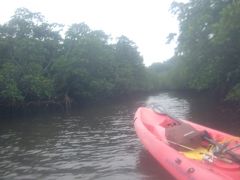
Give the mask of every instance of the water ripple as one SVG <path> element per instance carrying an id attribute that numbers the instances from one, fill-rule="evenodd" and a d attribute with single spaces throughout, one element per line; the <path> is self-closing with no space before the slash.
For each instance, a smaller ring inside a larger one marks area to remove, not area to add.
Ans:
<path id="1" fill-rule="evenodd" d="M 150 96 L 143 100 L 143 99 L 98 107 L 94 107 L 70 114 L 70 115 L 42 117 L 17 119 L 11 123 L 3 121 L 0 127 L 0 177 L 3 179 L 64 179 L 78 179 L 91 180 L 95 179 L 106 180 L 145 179 L 154 180 L 158 178 L 171 178 L 144 150 L 136 135 L 133 126 L 133 119 L 134 113 L 138 106 L 143 105 L 148 105 L 152 103 L 157 103 L 179 118 L 187 118 L 190 114 L 190 103 L 187 99 L 172 95 L 168 93 L 162 93 L 155 96 Z"/>

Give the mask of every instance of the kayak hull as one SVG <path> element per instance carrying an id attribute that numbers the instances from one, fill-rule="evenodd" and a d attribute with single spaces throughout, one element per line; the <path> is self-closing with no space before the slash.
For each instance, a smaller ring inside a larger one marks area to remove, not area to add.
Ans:
<path id="1" fill-rule="evenodd" d="M 135 120 L 134 124 L 137 135 L 147 151 L 171 174 L 176 178 L 182 180 L 188 179 L 195 180 L 209 179 L 213 180 L 240 179 L 240 166 L 234 163 L 228 164 L 230 163 L 217 162 L 211 163 L 207 161 L 201 160 L 196 160 L 190 159 L 183 155 L 183 153 L 176 150 L 169 145 L 165 136 L 165 127 L 167 123 L 171 122 L 171 120 L 168 116 L 159 114 L 154 112 L 150 109 L 142 107 L 140 107 L 137 111 L 135 115 Z M 238 138 L 234 136 L 209 128 L 193 123 L 187 121 L 183 121 L 188 123 L 196 129 L 201 131 L 204 130 L 208 131 L 213 137 L 219 141 L 227 139 L 233 139 L 240 142 Z"/>

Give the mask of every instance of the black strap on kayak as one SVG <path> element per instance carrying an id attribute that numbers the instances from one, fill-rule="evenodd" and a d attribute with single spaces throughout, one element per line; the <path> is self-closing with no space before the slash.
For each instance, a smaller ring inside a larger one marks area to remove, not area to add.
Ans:
<path id="1" fill-rule="evenodd" d="M 225 153 L 234 149 L 236 149 L 240 147 L 240 143 L 230 148 L 225 150 L 224 153 Z"/>
<path id="2" fill-rule="evenodd" d="M 203 139 L 207 141 L 211 144 L 215 146 L 216 147 L 214 153 L 215 156 L 219 156 L 226 155 L 226 154 L 230 156 L 232 161 L 234 161 L 236 163 L 240 164 L 240 155 L 233 152 L 232 150 L 236 148 L 240 147 L 240 144 L 237 145 L 231 148 L 227 148 L 229 144 L 229 142 L 222 144 L 218 143 L 218 142 L 211 138 L 207 132 L 206 130 L 204 136 L 203 134 Z"/>

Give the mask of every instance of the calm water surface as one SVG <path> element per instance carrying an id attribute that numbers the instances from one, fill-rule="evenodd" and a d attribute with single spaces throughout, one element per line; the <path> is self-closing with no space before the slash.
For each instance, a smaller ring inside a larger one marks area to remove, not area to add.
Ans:
<path id="1" fill-rule="evenodd" d="M 163 106 L 178 118 L 187 119 L 236 135 L 240 135 L 239 129 L 240 125 L 239 114 L 234 113 L 231 109 L 224 109 L 212 101 L 211 98 L 189 94 L 171 93 L 160 93 L 156 95 L 125 100 L 109 104 L 85 108 L 71 113 L 67 115 L 42 115 L 35 117 L 23 117 L 8 119 L 1 119 L 0 134 L 0 179 L 55 179 L 112 180 L 140 180 L 173 179 L 144 149 L 135 134 L 133 126 L 133 119 L 136 109 L 140 106 L 146 106 L 152 103 L 157 103 Z"/>

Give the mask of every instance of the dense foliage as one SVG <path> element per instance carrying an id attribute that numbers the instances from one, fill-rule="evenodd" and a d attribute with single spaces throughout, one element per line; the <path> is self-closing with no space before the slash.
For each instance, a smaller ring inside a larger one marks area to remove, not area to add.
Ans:
<path id="1" fill-rule="evenodd" d="M 221 97 L 226 100 L 240 102 L 240 20 L 240 0 L 191 0 L 187 3 L 180 3 L 174 2 L 171 9 L 173 13 L 177 15 L 179 22 L 180 32 L 178 38 L 178 45 L 176 49 L 175 56 L 170 60 L 161 64 L 153 64 L 151 68 L 161 74 L 160 80 L 163 88 L 180 89 L 190 89 L 211 92 Z M 169 36 L 170 38 L 175 36 Z"/>
<path id="2" fill-rule="evenodd" d="M 74 102 L 79 103 L 111 97 L 122 96 L 135 93 L 161 89 L 192 90 L 212 92 L 226 100 L 240 102 L 240 25 L 239 21 L 240 13 L 240 0 L 191 0 L 186 3 L 172 3 L 171 11 L 178 16 L 180 31 L 178 37 L 178 43 L 174 57 L 163 63 L 155 63 L 147 69 L 143 64 L 143 59 L 137 49 L 136 44 L 124 36 L 119 37 L 114 44 L 109 35 L 100 30 L 92 30 L 84 23 L 74 24 L 63 34 L 63 26 L 58 24 L 49 24 L 41 14 L 32 12 L 23 8 L 16 10 L 10 21 L 0 26 L 0 105 L 7 106 L 30 105 L 36 103 L 63 103 L 67 106 Z M 169 33 L 168 42 L 175 37 L 175 33 Z"/>
<path id="3" fill-rule="evenodd" d="M 85 23 L 73 24 L 66 32 L 64 38 L 61 35 L 63 26 L 58 24 L 49 24 L 41 14 L 31 12 L 26 9 L 22 8 L 16 10 L 15 14 L 10 21 L 0 26 L 0 105 L 9 106 L 24 105 L 28 105 L 36 103 L 55 103 L 59 102 L 69 104 L 74 101 L 80 103 L 101 98 L 120 96 L 137 92 L 147 91 L 153 89 L 153 85 L 149 84 L 151 78 L 143 64 L 143 60 L 138 51 L 136 44 L 124 36 L 119 37 L 115 43 L 112 43 L 110 36 L 99 30 L 91 30 Z"/>

